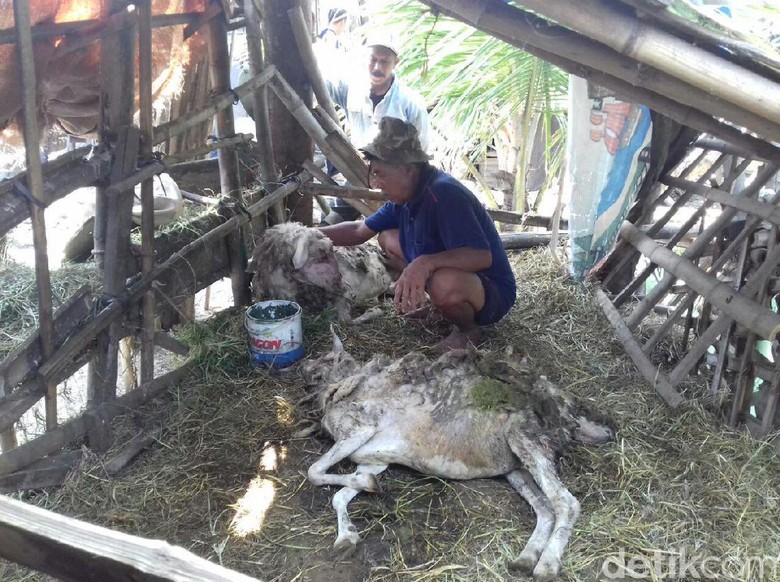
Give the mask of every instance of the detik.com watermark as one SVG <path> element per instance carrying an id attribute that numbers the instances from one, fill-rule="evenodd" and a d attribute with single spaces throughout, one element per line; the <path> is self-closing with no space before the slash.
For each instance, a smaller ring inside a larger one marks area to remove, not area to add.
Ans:
<path id="1" fill-rule="evenodd" d="M 765 582 L 777 580 L 780 572 L 780 555 L 774 556 L 729 555 L 716 557 L 683 547 L 678 550 L 665 551 L 656 550 L 651 553 L 628 553 L 622 548 L 615 554 L 604 560 L 601 569 L 602 579 L 613 580 L 731 580 Z"/>

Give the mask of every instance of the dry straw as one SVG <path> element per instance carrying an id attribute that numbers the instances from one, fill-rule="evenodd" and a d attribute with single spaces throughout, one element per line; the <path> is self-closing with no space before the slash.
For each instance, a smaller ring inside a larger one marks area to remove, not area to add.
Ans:
<path id="1" fill-rule="evenodd" d="M 193 345 L 199 362 L 199 377 L 174 389 L 169 397 L 117 421 L 117 436 L 126 439 L 140 431 L 160 431 L 158 441 L 121 474 L 109 478 L 102 466 L 109 457 L 91 457 L 61 488 L 24 495 L 25 499 L 56 511 L 144 537 L 165 539 L 226 566 L 268 581 L 493 581 L 513 578 L 504 563 L 518 554 L 533 529 L 533 513 L 503 480 L 446 481 L 394 467 L 381 477 L 383 494 L 359 494 L 350 507 L 363 541 L 353 557 L 335 557 L 330 548 L 335 536 L 335 517 L 329 503 L 335 490 L 310 485 L 304 476 L 308 465 L 331 444 L 325 437 L 290 438 L 308 408 L 298 402 L 306 395 L 297 366 L 282 372 L 255 372 L 249 367 L 241 310 L 228 310 L 204 325 L 182 331 Z M 728 564 L 734 580 L 776 580 L 768 569 L 771 564 L 745 558 L 780 555 L 780 528 L 777 521 L 780 496 L 780 461 L 768 444 L 723 427 L 712 414 L 694 403 L 672 413 L 631 365 L 587 287 L 570 282 L 545 251 L 524 252 L 513 259 L 519 283 L 518 300 L 509 317 L 490 331 L 484 349 L 501 350 L 509 344 L 528 354 L 533 366 L 552 380 L 590 401 L 596 409 L 611 416 L 618 427 L 617 441 L 599 449 L 576 448 L 560 463 L 563 480 L 582 503 L 582 514 L 564 558 L 563 580 L 600 580 L 619 556 L 659 560 L 655 571 L 643 579 L 695 579 L 703 560 L 712 558 L 711 566 Z M 403 321 L 387 305 L 382 319 L 364 328 L 336 326 L 348 350 L 364 360 L 379 351 L 399 356 L 413 350 L 426 352 L 446 329 L 439 320 Z M 303 317 L 308 354 L 319 354 L 328 347 L 329 313 Z M 1 580 L 34 580 L 36 575 L 0 565 Z M 682 577 L 669 574 L 682 553 L 695 562 Z M 702 387 L 694 381 L 683 388 L 694 394 Z M 349 462 L 335 470 L 353 470 Z"/>

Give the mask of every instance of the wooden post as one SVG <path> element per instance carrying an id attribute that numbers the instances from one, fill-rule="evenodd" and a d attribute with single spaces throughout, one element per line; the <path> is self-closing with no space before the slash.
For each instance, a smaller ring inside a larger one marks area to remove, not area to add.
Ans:
<path id="1" fill-rule="evenodd" d="M 137 163 L 140 132 L 132 126 L 134 94 L 135 33 L 133 29 L 124 28 L 103 35 L 101 42 L 101 98 L 100 133 L 102 140 L 100 147 L 105 151 L 113 151 L 113 162 L 109 177 L 109 183 L 118 182 L 134 171 Z M 105 188 L 97 188 L 97 208 L 105 211 L 101 217 L 96 214 L 95 229 L 95 241 L 97 246 L 99 227 L 104 237 L 103 291 L 110 302 L 122 294 L 128 271 L 129 237 L 133 199 L 132 188 L 116 196 L 108 197 Z M 121 322 L 111 322 L 108 330 L 97 337 L 96 353 L 91 363 L 88 384 L 88 401 L 93 408 L 116 398 L 118 343 L 121 336 Z M 90 445 L 98 449 L 110 443 L 110 425 L 95 425 L 95 430 L 89 436 Z M 113 4 L 114 13 L 126 9 L 126 1 Z"/>
<path id="2" fill-rule="evenodd" d="M 252 95 L 253 101 L 253 118 L 255 122 L 257 142 L 260 154 L 259 164 L 261 179 L 265 182 L 277 181 L 278 175 L 274 158 L 272 138 L 270 129 L 269 110 L 267 95 L 267 86 L 263 84 L 253 91 Z M 255 0 L 243 0 L 246 28 L 247 47 L 250 70 L 254 77 L 266 68 L 263 47 L 264 39 L 262 18 L 255 5 Z"/>
<path id="3" fill-rule="evenodd" d="M 312 46 L 312 37 L 303 12 L 300 5 L 287 11 L 303 66 L 309 78 L 319 106 L 334 122 L 338 122 L 337 113 L 328 93 L 326 84 L 319 70 Z"/>
<path id="4" fill-rule="evenodd" d="M 209 35 L 209 56 L 212 90 L 216 95 L 230 90 L 230 58 L 224 16 L 219 16 L 210 20 L 208 25 Z M 241 228 L 228 238 L 231 271 L 230 275 L 234 306 L 249 304 L 250 297 L 247 277 L 245 272 L 246 266 L 246 251 Z M 220 148 L 218 154 L 222 195 L 231 197 L 240 205 L 242 201 L 237 154 L 232 149 Z M 216 114 L 216 134 L 218 138 L 232 137 L 235 133 L 232 107 L 227 107 Z"/>
<path id="5" fill-rule="evenodd" d="M 310 0 L 264 0 L 263 5 L 264 31 L 264 43 L 266 62 L 275 65 L 288 84 L 295 96 L 302 101 L 304 107 L 310 108 L 312 104 L 312 90 L 298 50 L 289 50 L 294 37 L 287 11 L 291 6 L 299 5 L 305 14 L 310 14 Z M 302 167 L 303 160 L 311 159 L 313 152 L 312 140 L 283 104 L 272 96 L 269 98 L 271 126 L 275 162 L 280 169 Z M 308 225 L 312 224 L 313 210 L 313 201 L 310 195 L 297 194 L 287 198 L 286 202 L 289 219 Z"/>
<path id="6" fill-rule="evenodd" d="M 38 311 L 42 353 L 44 360 L 50 358 L 54 351 L 54 332 L 52 298 L 44 211 L 45 201 L 43 190 L 36 105 L 36 76 L 30 24 L 29 3 L 16 0 L 13 4 L 16 31 L 18 36 L 18 50 L 19 66 L 22 72 L 22 85 L 24 125 L 23 129 L 28 173 L 26 197 L 29 201 L 34 243 L 36 280 L 38 296 Z M 47 430 L 53 430 L 57 425 L 56 385 L 47 386 L 45 401 Z"/>
<path id="7" fill-rule="evenodd" d="M 151 22 L 151 0 L 139 0 L 137 4 L 139 13 L 139 40 L 138 44 L 139 66 L 139 118 L 141 135 L 140 154 L 145 161 L 150 162 L 152 154 L 153 120 L 152 83 L 152 45 Z M 155 293 L 150 290 L 145 293 L 142 302 L 141 364 L 140 369 L 141 383 L 147 383 L 154 379 Z M 141 222 L 142 238 L 142 274 L 147 275 L 154 269 L 154 218 L 153 177 L 144 181 L 141 186 L 142 218 Z M 132 353 L 133 342 L 129 340 L 126 347 Z M 129 366 L 132 370 L 132 358 L 129 358 Z"/>

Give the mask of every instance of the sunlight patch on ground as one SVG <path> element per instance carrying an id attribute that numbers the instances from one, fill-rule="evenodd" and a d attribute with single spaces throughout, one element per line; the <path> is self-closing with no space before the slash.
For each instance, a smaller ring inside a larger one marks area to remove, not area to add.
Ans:
<path id="1" fill-rule="evenodd" d="M 250 534 L 259 532 L 263 527 L 267 513 L 276 497 L 276 485 L 273 479 L 257 476 L 250 482 L 244 495 L 231 507 L 235 509 L 236 513 L 230 525 L 231 532 L 238 537 L 245 537 Z M 266 442 L 260 458 L 258 469 L 262 472 L 273 472 L 277 470 L 280 461 L 285 460 L 287 453 L 287 447 Z"/>

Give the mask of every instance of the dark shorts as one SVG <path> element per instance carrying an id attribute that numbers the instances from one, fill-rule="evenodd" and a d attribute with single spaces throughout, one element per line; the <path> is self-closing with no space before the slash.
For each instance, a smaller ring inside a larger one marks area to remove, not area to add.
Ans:
<path id="1" fill-rule="evenodd" d="M 497 322 L 507 314 L 515 302 L 516 296 L 516 291 L 514 286 L 499 285 L 487 276 L 481 273 L 476 273 L 482 283 L 485 293 L 485 306 L 476 314 L 475 321 L 480 326 L 485 326 L 493 324 Z"/>

